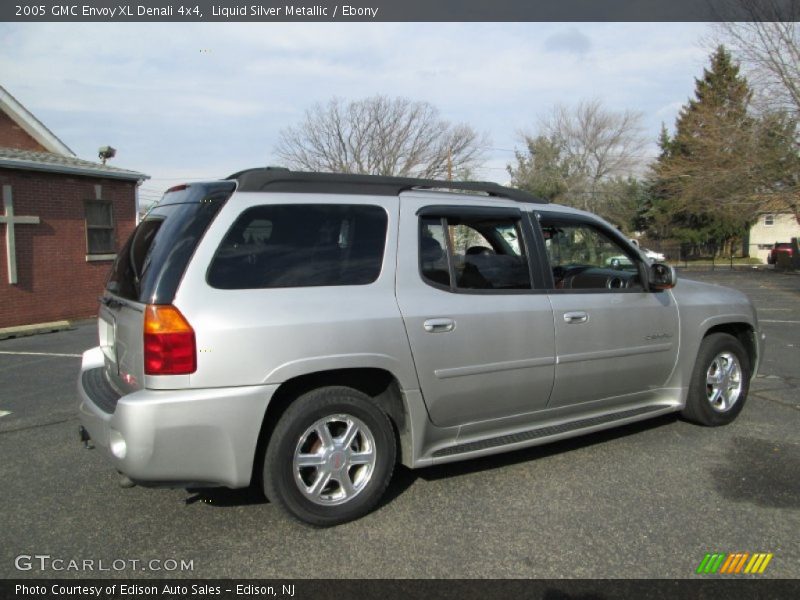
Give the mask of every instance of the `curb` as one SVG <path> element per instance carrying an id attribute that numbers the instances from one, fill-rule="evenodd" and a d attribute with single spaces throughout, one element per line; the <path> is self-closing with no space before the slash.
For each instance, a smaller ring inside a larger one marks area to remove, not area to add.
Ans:
<path id="1" fill-rule="evenodd" d="M 22 337 L 65 330 L 72 328 L 71 321 L 59 321 L 1 328 L 0 329 L 0 340 Z"/>

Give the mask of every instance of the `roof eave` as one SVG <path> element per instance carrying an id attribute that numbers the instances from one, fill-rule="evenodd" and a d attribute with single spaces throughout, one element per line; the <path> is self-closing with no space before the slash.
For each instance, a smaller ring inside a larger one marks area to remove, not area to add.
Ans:
<path id="1" fill-rule="evenodd" d="M 0 168 L 11 168 L 25 170 L 41 171 L 73 175 L 140 181 L 151 179 L 148 175 L 136 172 L 130 172 L 110 171 L 99 169 L 66 165 L 52 164 L 30 161 L 0 158 Z"/>

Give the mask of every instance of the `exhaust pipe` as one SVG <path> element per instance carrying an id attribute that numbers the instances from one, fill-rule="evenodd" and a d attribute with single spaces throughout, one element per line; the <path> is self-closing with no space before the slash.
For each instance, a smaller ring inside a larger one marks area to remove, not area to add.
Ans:
<path id="1" fill-rule="evenodd" d="M 80 440 L 84 445 L 84 449 L 94 449 L 94 445 L 91 440 L 91 438 L 87 430 L 83 426 L 79 426 L 79 436 Z"/>

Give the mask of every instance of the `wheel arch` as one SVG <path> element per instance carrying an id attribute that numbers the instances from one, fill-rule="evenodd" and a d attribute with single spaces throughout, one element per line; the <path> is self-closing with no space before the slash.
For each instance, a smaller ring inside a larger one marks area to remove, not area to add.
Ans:
<path id="1" fill-rule="evenodd" d="M 410 449 L 410 424 L 399 379 L 391 372 L 385 369 L 373 367 L 330 369 L 306 373 L 293 377 L 280 384 L 270 400 L 263 419 L 256 446 L 251 481 L 256 483 L 261 478 L 265 450 L 274 429 L 281 416 L 294 400 L 309 391 L 323 387 L 334 386 L 342 386 L 352 388 L 369 396 L 387 415 L 392 425 L 398 450 L 398 458 Z"/>
<path id="2" fill-rule="evenodd" d="M 701 425 L 712 427 L 726 425 L 735 420 L 746 401 L 750 381 L 757 367 L 758 349 L 757 333 L 751 323 L 743 320 L 717 321 L 709 327 L 701 328 L 702 335 L 699 339 L 698 349 L 691 377 L 686 388 L 686 398 L 680 414 L 688 420 Z M 731 348 L 731 342 L 725 342 L 723 337 L 716 337 L 716 345 L 709 339 L 719 334 L 732 337 L 739 342 L 749 364 L 749 373 L 743 369 L 736 396 L 726 405 L 724 401 L 720 408 L 715 405 L 719 398 L 716 391 L 713 399 L 708 396 L 708 375 L 712 359 L 716 360 L 721 348 Z"/>
<path id="3" fill-rule="evenodd" d="M 750 372 L 751 376 L 755 374 L 757 370 L 759 359 L 759 352 L 755 329 L 750 323 L 742 321 L 733 321 L 714 324 L 707 328 L 703 334 L 703 339 L 715 333 L 726 333 L 738 339 L 747 352 Z"/>

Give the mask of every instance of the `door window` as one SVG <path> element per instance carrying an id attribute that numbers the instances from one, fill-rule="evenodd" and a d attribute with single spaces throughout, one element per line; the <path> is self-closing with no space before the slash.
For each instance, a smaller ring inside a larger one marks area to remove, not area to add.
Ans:
<path id="1" fill-rule="evenodd" d="M 546 217 L 542 216 L 540 220 L 547 256 L 553 274 L 555 289 L 596 289 L 609 290 L 642 289 L 640 269 L 641 261 L 630 249 L 625 247 L 609 234 L 593 223 Z"/>
<path id="2" fill-rule="evenodd" d="M 460 217 L 423 217 L 420 222 L 420 270 L 423 278 L 429 283 L 439 287 L 446 287 L 453 290 L 531 290 L 531 280 L 527 257 L 524 252 L 519 219 L 508 217 L 493 218 L 464 216 Z"/>

